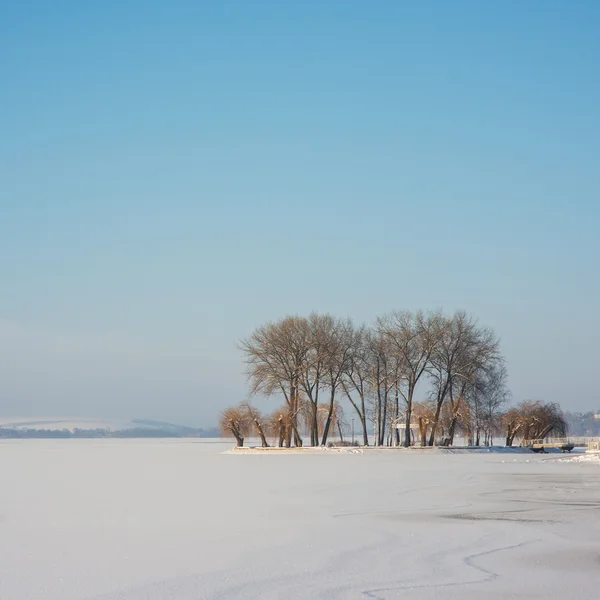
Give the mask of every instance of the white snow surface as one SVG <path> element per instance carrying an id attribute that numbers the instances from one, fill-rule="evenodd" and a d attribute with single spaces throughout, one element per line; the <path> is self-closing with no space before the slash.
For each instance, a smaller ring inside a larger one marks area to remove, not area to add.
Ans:
<path id="1" fill-rule="evenodd" d="M 567 462 L 594 463 L 592 464 L 600 465 L 600 453 L 596 451 L 594 452 L 589 452 L 575 456 L 569 459 L 565 459 L 565 462 Z"/>
<path id="2" fill-rule="evenodd" d="M 509 453 L 385 450 L 368 450 L 364 452 L 224 453 L 232 444 L 206 440 L 13 440 L 0 442 L 0 597 L 4 600 L 226 600 L 324 599 L 391 600 L 559 599 L 596 600 L 600 597 L 600 472 L 596 464 L 547 455 Z"/>

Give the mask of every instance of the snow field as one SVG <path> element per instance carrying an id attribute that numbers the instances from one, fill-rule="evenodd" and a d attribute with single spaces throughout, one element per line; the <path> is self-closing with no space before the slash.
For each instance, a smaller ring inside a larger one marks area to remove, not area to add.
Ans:
<path id="1" fill-rule="evenodd" d="M 596 600 L 600 594 L 600 471 L 594 462 L 557 454 L 548 455 L 471 452 L 369 450 L 363 453 L 224 453 L 232 444 L 194 440 L 13 440 L 0 443 L 0 597 L 4 600 L 49 600 L 358 599 L 387 600 L 400 598 L 466 600 L 478 598 L 511 599 L 571 598 Z"/>

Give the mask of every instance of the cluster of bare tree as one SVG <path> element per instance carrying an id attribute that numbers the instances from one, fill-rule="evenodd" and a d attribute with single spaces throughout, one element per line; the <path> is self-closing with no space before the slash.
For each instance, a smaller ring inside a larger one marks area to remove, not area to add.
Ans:
<path id="1" fill-rule="evenodd" d="M 301 428 L 307 428 L 311 445 L 325 445 L 334 428 L 342 433 L 341 401 L 347 401 L 356 413 L 362 430 L 363 443 L 368 446 L 370 422 L 375 445 L 410 445 L 416 432 L 422 445 L 452 444 L 457 431 L 461 431 L 473 444 L 490 443 L 501 422 L 502 408 L 507 399 L 506 374 L 497 336 L 490 330 L 479 326 L 476 320 L 461 311 L 449 317 L 439 312 L 430 313 L 398 311 L 377 319 L 372 327 L 354 325 L 350 320 L 314 313 L 307 317 L 292 316 L 260 327 L 240 345 L 245 357 L 252 395 L 279 395 L 285 400 L 284 407 L 268 418 L 259 416 L 257 410 L 247 404 L 224 412 L 221 422 L 221 429 L 234 435 L 241 445 L 245 434 L 253 427 L 266 445 L 269 437 L 276 438 L 281 446 L 302 445 Z M 417 402 L 416 389 L 426 391 L 426 382 L 430 388 L 425 400 Z"/>
<path id="2" fill-rule="evenodd" d="M 302 438 L 297 442 L 294 433 L 311 422 L 311 415 L 310 408 L 305 402 L 301 402 L 302 409 L 295 419 L 291 419 L 291 413 L 287 404 L 266 415 L 261 413 L 258 409 L 248 402 L 243 402 L 238 405 L 227 409 L 222 412 L 219 424 L 221 435 L 225 437 L 233 436 L 236 440 L 238 446 L 243 446 L 245 439 L 249 437 L 259 437 L 264 448 L 273 445 L 281 447 L 291 447 L 295 442 L 298 446 L 302 444 Z M 336 402 L 334 406 L 332 419 L 339 438 L 343 443 L 343 408 Z M 319 404 L 317 412 L 317 434 L 322 436 L 329 413 L 329 407 L 325 404 Z"/>
<path id="3" fill-rule="evenodd" d="M 512 446 L 516 437 L 525 440 L 535 440 L 544 439 L 551 434 L 559 436 L 565 436 L 567 432 L 567 421 L 559 405 L 555 403 L 544 403 L 540 401 L 525 401 L 507 411 L 503 416 L 503 422 L 506 433 L 506 446 Z"/>

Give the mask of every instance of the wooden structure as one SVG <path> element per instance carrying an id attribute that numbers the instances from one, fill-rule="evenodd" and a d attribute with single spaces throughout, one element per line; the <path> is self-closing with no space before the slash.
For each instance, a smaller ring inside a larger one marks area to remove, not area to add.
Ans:
<path id="1" fill-rule="evenodd" d="M 587 448 L 586 453 L 593 454 L 600 454 L 600 438 L 590 440 L 587 445 Z"/>
<path id="2" fill-rule="evenodd" d="M 575 443 L 567 438 L 548 438 L 546 439 L 523 440 L 521 445 L 530 449 L 534 452 L 538 452 L 545 453 L 547 449 L 560 449 L 562 453 L 569 452 L 569 453 L 575 448 Z"/>
<path id="3" fill-rule="evenodd" d="M 401 439 L 401 446 L 405 433 L 406 427 L 406 423 L 404 417 L 399 417 L 392 422 L 392 428 L 399 430 Z M 410 431 L 411 445 L 415 445 L 416 437 L 419 433 L 419 425 L 416 423 L 409 423 Z M 393 446 L 396 446 L 396 438 L 394 435 L 393 440 Z"/>

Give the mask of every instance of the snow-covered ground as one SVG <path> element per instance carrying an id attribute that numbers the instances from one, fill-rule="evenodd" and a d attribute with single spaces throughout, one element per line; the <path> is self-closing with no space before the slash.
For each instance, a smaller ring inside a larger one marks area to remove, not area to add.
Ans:
<path id="1" fill-rule="evenodd" d="M 225 454 L 231 443 L 191 440 L 20 440 L 0 442 L 0 597 L 4 600 L 177 600 L 360 599 L 367 600 L 418 599 L 471 600 L 483 598 L 536 600 L 565 598 L 597 600 L 600 596 L 600 468 L 596 462 L 572 460 L 560 454 L 542 455 L 517 453 L 375 450 L 359 453 L 285 453 Z"/>

